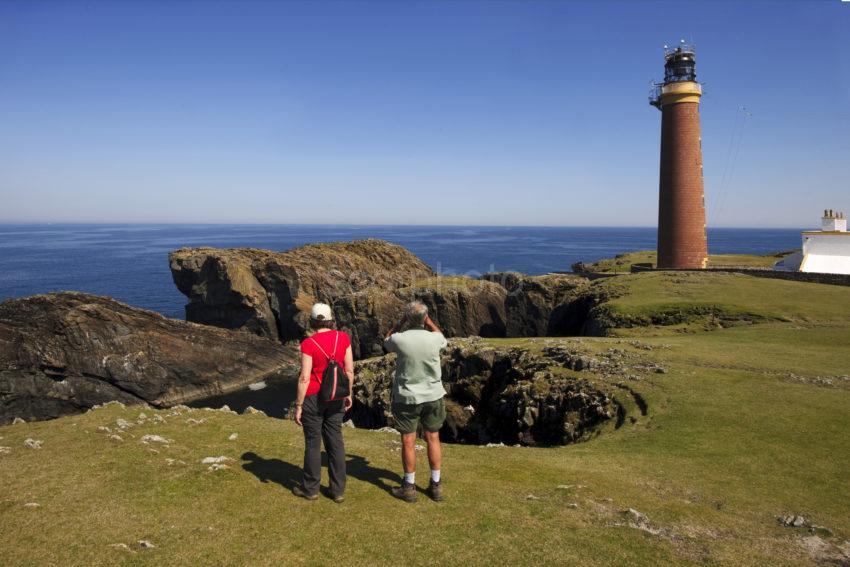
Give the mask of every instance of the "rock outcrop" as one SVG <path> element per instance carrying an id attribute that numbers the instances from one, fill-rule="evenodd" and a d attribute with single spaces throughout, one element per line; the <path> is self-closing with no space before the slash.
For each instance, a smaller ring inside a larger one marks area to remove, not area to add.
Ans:
<path id="1" fill-rule="evenodd" d="M 447 337 L 464 337 L 474 335 L 486 337 L 504 337 L 506 333 L 505 289 L 491 282 L 459 277 L 435 277 L 415 279 L 410 285 L 390 290 L 374 288 L 339 298 L 334 306 L 340 329 L 346 330 L 351 335 L 356 359 L 383 354 L 382 341 L 384 334 L 397 320 L 405 304 L 413 300 L 419 300 L 428 306 L 430 315 L 440 326 Z"/>
<path id="2" fill-rule="evenodd" d="M 11 423 L 16 416 L 29 420 L 48 419 L 85 410 L 95 405 L 114 400 L 126 403 L 149 403 L 156 406 L 164 406 L 237 389 L 277 371 L 292 372 L 293 353 L 279 343 L 248 334 L 168 319 L 156 313 L 131 307 L 109 298 L 74 292 L 62 292 L 0 302 L 0 424 Z"/>
<path id="3" fill-rule="evenodd" d="M 449 337 L 481 336 L 492 337 L 570 334 L 581 324 L 569 307 L 588 280 L 568 275 L 526 276 L 516 273 L 490 274 L 480 279 L 457 276 L 438 276 L 421 260 L 400 246 L 378 240 L 365 240 L 353 242 L 314 244 L 279 253 L 253 249 L 183 249 L 170 253 L 170 264 L 175 284 L 189 299 L 186 309 L 186 320 L 233 329 L 241 329 L 284 342 L 302 339 L 307 328 L 309 307 L 317 300 L 333 305 L 340 327 L 351 335 L 355 357 L 360 358 L 382 354 L 382 337 L 398 317 L 405 303 L 417 299 L 428 305 L 431 315 Z"/>
<path id="4" fill-rule="evenodd" d="M 418 278 L 430 278 L 435 274 L 427 264 L 400 246 L 378 240 L 363 240 L 343 243 L 312 244 L 283 252 L 249 249 L 184 248 L 171 253 L 169 258 L 173 279 L 178 288 L 190 300 L 185 309 L 187 321 L 233 329 L 243 329 L 268 338 L 284 341 L 300 339 L 307 327 L 309 307 L 317 300 L 335 306 L 344 302 L 360 310 L 381 310 L 382 305 L 374 305 L 369 296 L 378 291 L 389 292 L 409 285 Z"/>
<path id="5" fill-rule="evenodd" d="M 535 445 L 559 445 L 580 441 L 622 411 L 608 389 L 585 379 L 577 378 L 558 369 L 576 367 L 574 362 L 581 354 L 567 356 L 563 348 L 553 349 L 551 353 L 534 353 L 524 348 L 494 348 L 476 340 L 453 339 L 442 356 L 443 381 L 448 393 L 446 400 L 448 417 L 440 436 L 448 441 L 485 444 L 496 443 Z M 395 354 L 358 362 L 356 367 L 355 401 L 352 418 L 357 427 L 376 428 L 392 425 L 390 387 L 395 361 Z"/>
<path id="6" fill-rule="evenodd" d="M 500 284 L 506 291 L 505 305 L 506 319 L 506 337 L 555 336 L 580 334 L 584 319 L 581 313 L 576 311 L 572 305 L 587 287 L 589 282 L 586 278 L 567 274 L 550 274 L 538 276 L 530 276 L 515 272 L 486 273 L 482 279 Z"/>

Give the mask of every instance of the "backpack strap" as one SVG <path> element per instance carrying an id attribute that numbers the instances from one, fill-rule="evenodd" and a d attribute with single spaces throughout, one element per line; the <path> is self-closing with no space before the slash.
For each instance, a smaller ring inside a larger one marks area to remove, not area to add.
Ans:
<path id="1" fill-rule="evenodd" d="M 316 340 L 311 336 L 310 339 L 328 360 L 335 360 L 333 357 L 328 355 Z M 336 351 L 338 342 L 339 335 L 339 331 L 336 331 L 334 345 L 331 353 L 335 356 Z"/>

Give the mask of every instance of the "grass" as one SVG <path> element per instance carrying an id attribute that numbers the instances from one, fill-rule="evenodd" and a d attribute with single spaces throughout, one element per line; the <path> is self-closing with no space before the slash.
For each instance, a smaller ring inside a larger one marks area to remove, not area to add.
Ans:
<path id="1" fill-rule="evenodd" d="M 181 565 L 458 564 L 570 565 L 816 565 L 803 546 L 807 530 L 778 526 L 775 516 L 798 513 L 834 532 L 824 540 L 832 547 L 850 538 L 850 513 L 844 496 L 850 489 L 850 382 L 841 379 L 850 358 L 850 288 L 721 274 L 700 274 L 679 282 L 681 274 L 649 273 L 616 278 L 620 296 L 610 302 L 613 309 L 650 314 L 661 305 L 711 304 L 766 316 L 751 324 L 705 332 L 657 327 L 616 331 L 642 334 L 639 340 L 617 337 L 548 339 L 596 352 L 616 347 L 662 365 L 668 372 L 628 383 L 646 398 L 649 416 L 615 430 L 611 427 L 590 442 L 559 448 L 488 448 L 446 445 L 443 470 L 447 500 L 439 505 L 423 497 L 413 506 L 390 498 L 385 487 L 398 483 L 400 470 L 397 435 L 346 428 L 346 448 L 351 462 L 346 502 L 338 506 L 325 497 L 314 503 L 293 498 L 287 489 L 298 479 L 303 440 L 294 422 L 217 411 L 183 410 L 182 414 L 113 405 L 78 416 L 0 428 L 0 445 L 12 448 L 0 457 L 0 539 L 0 565 Z M 135 420 L 140 412 L 164 417 L 164 424 L 147 419 L 122 434 L 124 442 L 111 441 L 97 426 L 115 427 L 116 418 Z M 632 507 L 647 515 L 656 534 L 630 527 L 622 510 Z M 234 458 L 229 469 L 210 472 L 200 459 L 221 454 Z M 143 445 L 138 439 L 147 432 L 174 439 L 168 446 Z M 491 339 L 495 343 L 540 348 L 545 341 L 533 339 Z M 424 454 L 419 452 L 419 485 L 428 479 Z M 44 440 L 41 450 L 24 448 L 25 438 Z M 131 548 L 143 538 L 157 546 L 146 551 Z M 833 386 L 818 385 L 818 377 L 836 377 Z M 130 544 L 130 551 L 109 547 L 116 542 Z M 207 420 L 196 427 L 186 423 L 188 418 Z M 185 461 L 168 466 L 166 458 Z"/>
<path id="2" fill-rule="evenodd" d="M 649 250 L 632 252 L 618 255 L 613 258 L 608 258 L 588 263 L 581 263 L 580 269 L 572 268 L 576 271 L 580 271 L 596 273 L 629 273 L 632 264 L 638 263 L 656 265 L 656 252 Z M 709 255 L 709 267 L 763 268 L 768 269 L 772 268 L 775 262 L 794 251 L 786 251 L 762 255 L 740 254 L 715 254 Z"/>
<path id="3" fill-rule="evenodd" d="M 603 305 L 615 327 L 638 327 L 657 326 L 652 332 L 644 328 L 631 331 L 621 331 L 620 334 L 692 330 L 771 321 L 783 321 L 806 326 L 844 326 L 848 324 L 848 310 L 846 306 L 850 304 L 850 288 L 781 280 L 761 279 L 741 274 L 728 273 L 653 272 L 627 275 L 598 282 L 599 288 L 609 292 L 614 298 Z"/>

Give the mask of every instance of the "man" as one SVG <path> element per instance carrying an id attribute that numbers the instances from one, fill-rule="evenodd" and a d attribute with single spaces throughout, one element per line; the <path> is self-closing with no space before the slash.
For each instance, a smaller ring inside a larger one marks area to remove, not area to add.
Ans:
<path id="1" fill-rule="evenodd" d="M 404 477 L 401 487 L 391 489 L 394 496 L 408 502 L 416 502 L 415 473 L 415 445 L 417 426 L 421 423 L 427 444 L 431 475 L 427 493 L 434 501 L 441 501 L 443 497 L 440 473 L 441 463 L 441 450 L 439 432 L 445 420 L 446 412 L 443 398 L 446 393 L 441 380 L 440 350 L 448 344 L 441 331 L 428 315 L 428 308 L 418 300 L 407 305 L 403 317 L 386 335 L 384 344 L 387 351 L 397 353 L 396 370 L 392 388 L 392 412 L 395 419 L 395 427 L 401 434 Z M 405 327 L 409 328 L 403 332 L 396 332 Z"/>

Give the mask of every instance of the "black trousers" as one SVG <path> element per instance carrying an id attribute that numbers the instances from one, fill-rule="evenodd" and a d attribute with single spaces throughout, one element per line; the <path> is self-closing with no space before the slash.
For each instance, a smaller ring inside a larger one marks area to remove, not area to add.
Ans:
<path id="1" fill-rule="evenodd" d="M 305 398 L 302 409 L 302 423 L 305 439 L 305 449 L 302 488 L 308 494 L 318 494 L 321 475 L 321 445 L 323 441 L 328 460 L 330 493 L 334 496 L 342 495 L 345 491 L 346 475 L 345 452 L 342 431 L 342 422 L 344 414 L 343 400 L 324 402 L 318 401 L 316 394 Z"/>

